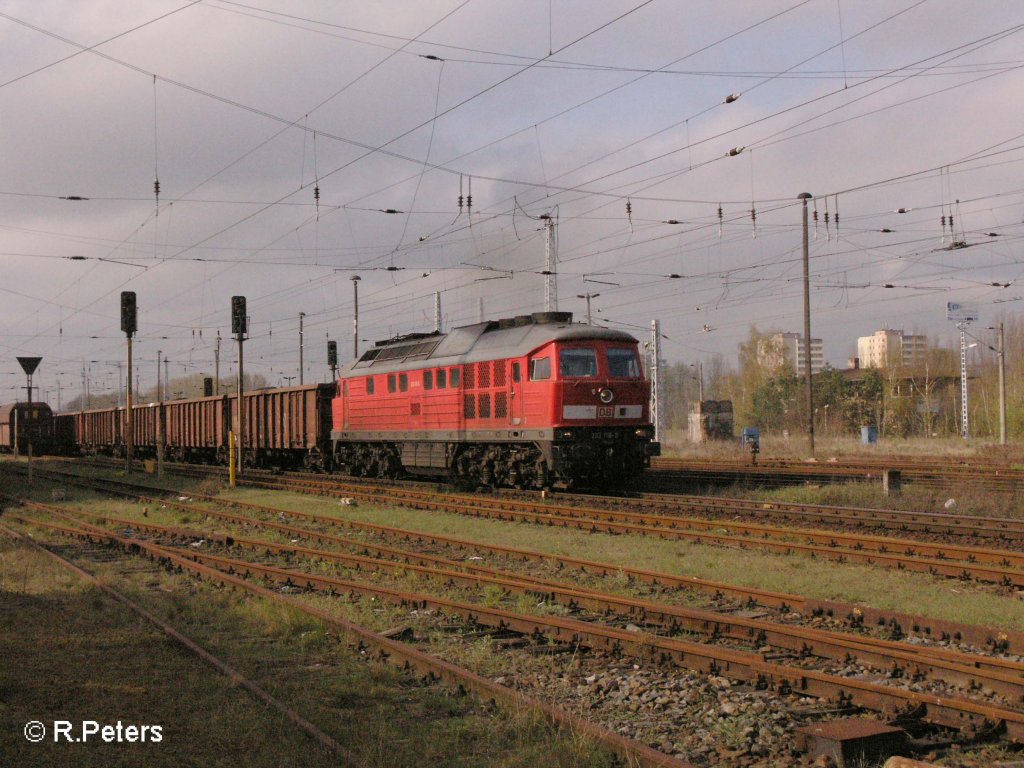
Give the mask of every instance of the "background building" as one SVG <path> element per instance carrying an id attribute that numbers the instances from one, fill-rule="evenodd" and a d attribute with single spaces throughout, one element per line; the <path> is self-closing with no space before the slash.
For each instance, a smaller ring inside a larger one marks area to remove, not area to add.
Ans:
<path id="1" fill-rule="evenodd" d="M 777 370 L 781 368 L 798 376 L 804 375 L 804 343 L 802 334 L 783 332 L 777 332 L 768 335 L 759 341 L 757 349 L 758 361 L 766 367 Z M 823 344 L 821 338 L 811 338 L 811 361 L 812 375 L 821 371 L 824 366 Z"/>
<path id="2" fill-rule="evenodd" d="M 877 331 L 871 336 L 859 337 L 857 345 L 860 366 L 866 368 L 884 368 L 896 365 L 910 365 L 923 359 L 927 350 L 927 338 L 922 335 L 905 334 L 902 330 L 883 329 Z"/>

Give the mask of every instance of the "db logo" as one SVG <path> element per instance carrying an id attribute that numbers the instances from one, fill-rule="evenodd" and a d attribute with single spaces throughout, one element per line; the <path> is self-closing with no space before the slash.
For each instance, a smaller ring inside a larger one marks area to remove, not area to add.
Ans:
<path id="1" fill-rule="evenodd" d="M 597 418 L 612 418 L 614 414 L 614 408 L 610 406 L 597 406 Z"/>

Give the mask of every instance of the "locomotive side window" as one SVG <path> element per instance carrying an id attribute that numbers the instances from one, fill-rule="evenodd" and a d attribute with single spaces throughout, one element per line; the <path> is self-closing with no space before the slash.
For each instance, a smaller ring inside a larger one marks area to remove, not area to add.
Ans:
<path id="1" fill-rule="evenodd" d="M 396 374 L 388 374 L 387 379 L 387 387 L 389 393 L 393 393 L 397 391 L 396 380 Z"/>
<path id="2" fill-rule="evenodd" d="M 399 376 L 399 388 L 401 392 L 406 392 L 408 389 L 408 375 L 405 373 L 401 373 Z"/>
<path id="3" fill-rule="evenodd" d="M 551 375 L 551 360 L 547 357 L 535 358 L 530 361 L 530 380 L 533 381 L 550 379 Z"/>
<path id="4" fill-rule="evenodd" d="M 640 367 L 635 350 L 631 349 L 618 349 L 612 348 L 607 350 L 607 355 L 610 378 L 641 378 L 641 374 Z"/>
<path id="5" fill-rule="evenodd" d="M 458 388 L 460 384 L 460 370 L 458 367 L 449 369 L 449 380 L 451 388 Z"/>
<path id="6" fill-rule="evenodd" d="M 343 396 L 347 397 L 349 394 L 349 383 L 346 379 L 343 383 Z"/>
<path id="7" fill-rule="evenodd" d="M 521 381 L 521 373 L 520 362 L 516 361 L 512 363 L 512 382 L 517 383 Z"/>
<path id="8" fill-rule="evenodd" d="M 434 376 L 434 372 L 431 370 L 427 370 L 423 372 L 423 390 L 429 390 L 433 389 Z"/>
<path id="9" fill-rule="evenodd" d="M 597 376 L 597 361 L 595 349 L 562 349 L 559 354 L 560 376 L 564 378 L 572 378 L 593 377 Z"/>
<path id="10" fill-rule="evenodd" d="M 374 377 L 371 376 L 366 378 L 366 390 L 367 394 L 374 394 L 375 389 L 374 382 Z"/>
<path id="11" fill-rule="evenodd" d="M 436 374 L 437 388 L 440 389 L 445 389 L 447 385 L 447 369 L 442 368 L 437 370 Z"/>

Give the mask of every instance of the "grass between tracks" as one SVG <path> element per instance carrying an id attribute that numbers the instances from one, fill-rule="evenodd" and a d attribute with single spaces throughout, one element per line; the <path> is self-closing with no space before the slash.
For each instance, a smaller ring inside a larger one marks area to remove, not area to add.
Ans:
<path id="1" fill-rule="evenodd" d="M 15 766 L 220 766 L 341 765 L 339 758 L 322 750 L 282 716 L 264 706 L 136 616 L 47 557 L 0 535 L 0 756 L 0 764 Z M 78 563 L 178 628 L 351 749 L 367 766 L 608 766 L 610 757 L 568 734 L 555 734 L 526 713 L 494 713 L 471 697 L 452 697 L 437 685 L 425 685 L 396 670 L 366 660 L 325 631 L 320 622 L 297 611 L 162 571 L 141 558 L 118 558 L 108 562 L 86 559 Z M 161 743 L 103 743 L 97 736 L 82 744 L 52 743 L 52 721 L 163 725 Z M 29 720 L 45 722 L 50 738 L 35 745 L 26 741 L 22 729 Z M 52 543 L 65 546 L 69 541 L 53 536 Z M 111 506 L 97 503 L 97 513 Z"/>
<path id="2" fill-rule="evenodd" d="M 1024 602 L 1012 592 L 998 587 L 864 565 L 844 564 L 798 555 L 784 555 L 633 536 L 598 534 L 526 524 L 477 519 L 455 514 L 368 506 L 345 506 L 332 499 L 240 488 L 222 495 L 243 501 L 376 523 L 505 546 L 591 559 L 616 565 L 662 571 L 817 598 L 856 602 L 883 608 L 966 623 L 987 625 L 1003 629 L 1024 630 Z M 129 516 L 141 514 L 141 504 L 108 501 L 84 503 L 81 508 L 99 513 Z M 194 493 L 215 491 L 215 483 L 168 479 L 165 484 Z M 155 522 L 186 522 L 179 518 L 151 519 Z M 210 529 L 224 528 L 219 522 L 210 521 Z M 628 591 L 623 584 L 613 591 Z M 481 564 L 489 564 L 486 555 Z M 188 520 L 190 526 L 200 521 Z"/>
<path id="3" fill-rule="evenodd" d="M 888 498 L 877 483 L 837 483 L 798 485 L 775 488 L 761 488 L 741 486 L 708 488 L 699 486 L 690 491 L 729 498 L 743 498 L 771 502 L 815 504 L 897 510 L 922 513 L 947 513 L 967 516 L 1024 518 L 1024 495 L 1005 493 L 986 493 L 982 488 L 962 487 L 954 490 L 921 488 L 911 484 L 905 485 L 903 495 Z"/>
<path id="4" fill-rule="evenodd" d="M 342 506 L 330 500 L 240 490 L 231 495 L 243 500 L 473 540 L 503 546 L 529 549 L 560 555 L 568 555 L 627 567 L 649 569 L 818 598 L 857 602 L 883 608 L 967 623 L 1024 630 L 1024 601 L 993 587 L 863 565 L 843 564 L 797 555 L 790 556 L 633 536 L 611 535 L 471 518 L 455 514 L 388 508 Z"/>
<path id="5" fill-rule="evenodd" d="M 820 462 L 834 456 L 841 459 L 876 459 L 888 457 L 919 459 L 928 459 L 941 456 L 953 460 L 1005 461 L 1018 468 L 1024 468 L 1024 446 L 1019 442 L 1012 442 L 1005 447 L 979 437 L 967 440 L 957 437 L 931 438 L 880 437 L 876 444 L 863 444 L 858 436 L 824 434 L 817 431 L 815 438 L 815 455 Z M 749 458 L 749 454 L 740 447 L 738 438 L 731 441 L 714 441 L 698 444 L 690 442 L 687 430 L 670 429 L 665 431 L 662 443 L 664 456 L 693 458 Z M 810 455 L 808 439 L 802 434 L 785 435 L 762 431 L 760 438 L 761 458 L 805 458 Z"/>

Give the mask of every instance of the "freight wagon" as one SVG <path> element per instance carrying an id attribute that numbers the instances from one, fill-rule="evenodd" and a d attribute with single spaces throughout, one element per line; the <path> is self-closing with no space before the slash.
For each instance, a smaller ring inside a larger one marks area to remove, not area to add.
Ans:
<path id="1" fill-rule="evenodd" d="M 332 383 L 271 390 L 255 390 L 244 394 L 246 420 L 244 446 L 246 465 L 262 467 L 303 468 L 324 470 L 330 467 L 330 407 L 337 387 Z M 237 397 L 217 396 L 146 404 L 133 407 L 133 455 L 140 459 L 156 457 L 158 441 L 163 441 L 166 458 L 171 461 L 218 464 L 228 463 L 228 433 L 239 435 Z M 100 454 L 124 458 L 126 451 L 126 408 L 118 407 L 62 414 L 57 419 L 73 425 L 63 432 L 72 436 L 75 450 L 86 455 Z"/>
<path id="2" fill-rule="evenodd" d="M 258 390 L 244 394 L 245 419 L 243 444 L 246 463 L 256 466 L 275 466 L 324 471 L 331 468 L 331 406 L 338 387 L 333 383 L 278 389 Z M 237 435 L 238 415 L 238 397 L 230 399 L 231 418 Z"/>

